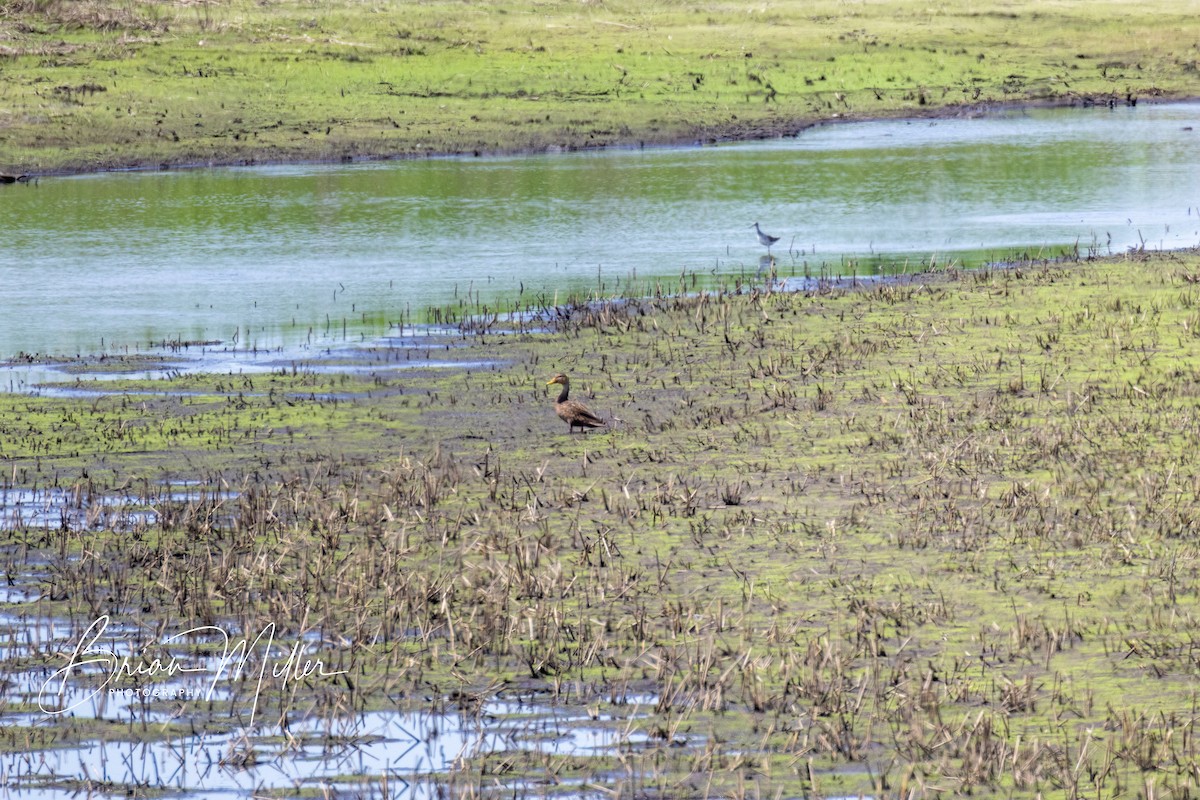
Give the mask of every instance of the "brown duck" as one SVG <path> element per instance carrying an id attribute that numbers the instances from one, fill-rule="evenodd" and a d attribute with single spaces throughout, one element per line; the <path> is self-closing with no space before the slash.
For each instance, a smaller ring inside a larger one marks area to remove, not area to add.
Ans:
<path id="1" fill-rule="evenodd" d="M 581 402 L 569 399 L 570 382 L 567 376 L 561 373 L 554 376 L 546 385 L 561 384 L 562 389 L 555 404 L 555 410 L 558 416 L 568 424 L 571 433 L 577 425 L 581 429 L 602 427 L 606 425 L 606 421 L 598 417 Z"/>

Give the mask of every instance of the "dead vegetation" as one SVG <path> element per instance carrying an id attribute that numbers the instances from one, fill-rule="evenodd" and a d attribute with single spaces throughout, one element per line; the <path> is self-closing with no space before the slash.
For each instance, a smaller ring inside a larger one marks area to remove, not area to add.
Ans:
<path id="1" fill-rule="evenodd" d="M 241 467 L 196 475 L 181 498 L 114 449 L 105 461 L 112 478 L 67 479 L 81 507 L 118 490 L 156 515 L 126 533 L 17 525 L 4 556 L 11 582 L 36 586 L 41 613 L 83 621 L 101 613 L 158 625 L 221 624 L 252 632 L 272 622 L 295 634 L 314 630 L 353 680 L 267 697 L 263 711 L 276 719 L 306 704 L 352 712 L 389 704 L 472 706 L 519 691 L 552 708 L 586 708 L 637 692 L 652 698 L 652 714 L 634 725 L 646 746 L 557 766 L 521 751 L 480 753 L 443 781 L 465 797 L 484 792 L 495 772 L 590 779 L 648 796 L 859 793 L 903 797 L 1004 793 L 1009 796 L 1190 796 L 1197 791 L 1195 674 L 1200 466 L 1196 458 L 1200 373 L 1190 367 L 1196 335 L 1195 255 L 1134 259 L 953 274 L 799 293 L 759 289 L 580 304 L 555 316 L 553 333 L 476 340 L 471 352 L 506 357 L 503 368 L 411 374 L 352 399 L 299 402 L 286 444 L 266 428 L 280 395 L 228 386 L 184 417 L 163 404 L 156 412 L 168 428 L 200 427 L 214 444 L 191 440 L 189 459 L 214 446 Z M 589 404 L 626 422 L 610 433 L 566 436 L 543 384 L 558 369 L 570 369 Z M 106 435 L 144 449 L 151 440 L 119 397 L 93 402 Z M 53 445 L 34 457 L 10 457 L 8 472 L 31 482 L 65 474 Z M 87 410 L 54 400 L 79 420 Z"/>
<path id="2" fill-rule="evenodd" d="M 75 31 L 83 30 L 103 32 L 126 31 L 165 31 L 167 26 L 156 10 L 157 3 L 133 2 L 112 3 L 101 0 L 3 0 L 0 4 L 0 18 L 34 18 L 40 24 Z"/>

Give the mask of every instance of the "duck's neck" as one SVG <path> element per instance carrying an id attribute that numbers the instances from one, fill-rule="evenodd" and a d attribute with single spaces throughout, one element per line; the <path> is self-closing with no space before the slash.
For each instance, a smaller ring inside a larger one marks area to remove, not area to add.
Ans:
<path id="1" fill-rule="evenodd" d="M 569 393 L 569 382 L 565 381 L 562 384 L 562 388 L 557 400 L 558 403 L 562 403 L 567 401 Z"/>

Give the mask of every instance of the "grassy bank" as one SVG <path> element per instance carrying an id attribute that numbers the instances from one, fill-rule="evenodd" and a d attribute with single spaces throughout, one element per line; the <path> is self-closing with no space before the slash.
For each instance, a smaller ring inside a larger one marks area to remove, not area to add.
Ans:
<path id="1" fill-rule="evenodd" d="M 360 4 L 348 2 L 153 2 L 134 0 L 2 0 L 0 9 L 0 171 L 14 174 L 168 164 L 215 164 L 527 150 L 778 135 L 822 119 L 933 112 L 948 106 L 1043 102 L 1056 103 L 1116 102 L 1200 95 L 1200 23 L 1185 2 L 1157 0 L 1135 4 L 1018 2 L 981 6 L 963 0 L 934 4 L 894 0 L 878 3 L 794 0 L 770 3 L 550 2 Z"/>
<path id="2" fill-rule="evenodd" d="M 960 274 L 809 293 L 718 294 L 581 309 L 553 333 L 473 336 L 462 358 L 494 363 L 486 369 L 393 371 L 358 377 L 302 373 L 126 383 L 129 394 L 78 400 L 1 395 L 5 474 L 23 486 L 57 484 L 84 498 L 121 494 L 163 510 L 162 521 L 122 535 L 22 529 L 4 555 L 9 579 L 38 587 L 39 613 L 84 618 L 100 613 L 168 624 L 216 619 L 247 631 L 302 618 L 325 637 L 354 680 L 262 699 L 263 717 L 312 702 L 352 709 L 453 702 L 469 707 L 502 692 L 533 692 L 546 703 L 593 709 L 633 693 L 653 697 L 652 715 L 634 723 L 650 742 L 622 754 L 553 758 L 512 749 L 480 756 L 452 779 L 460 789 L 516 776 L 579 778 L 665 797 L 868 793 L 877 796 L 1193 796 L 1200 786 L 1196 747 L 1200 470 L 1199 451 L 1200 255 L 1182 254 Z M 574 394 L 616 421 L 611 432 L 569 436 L 544 383 L 558 370 L 572 374 Z M 159 487 L 186 483 L 209 492 L 198 500 L 168 501 Z"/>

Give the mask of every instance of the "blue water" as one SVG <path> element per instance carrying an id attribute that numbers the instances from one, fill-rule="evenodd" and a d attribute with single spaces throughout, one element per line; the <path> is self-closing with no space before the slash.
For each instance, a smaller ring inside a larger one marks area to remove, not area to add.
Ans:
<path id="1" fill-rule="evenodd" d="M 0 257 L 0 358 L 23 353 L 69 355 L 145 351 L 163 340 L 204 341 L 215 351 L 254 348 L 301 354 L 341 341 L 363 341 L 423 318 L 426 308 L 480 301 L 502 309 L 565 298 L 569 292 L 634 292 L 684 272 L 737 275 L 756 272 L 765 253 L 751 227 L 755 221 L 781 239 L 773 249 L 780 275 L 871 270 L 882 260 L 908 270 L 934 259 L 1002 260 L 1017 252 L 1049 256 L 1077 246 L 1082 253 L 1116 254 L 1134 246 L 1170 250 L 1200 244 L 1200 103 L 1110 109 L 1011 111 L 973 118 L 833 124 L 810 129 L 796 138 L 708 147 L 355 164 L 100 174 L 0 187 L 6 230 Z"/>

